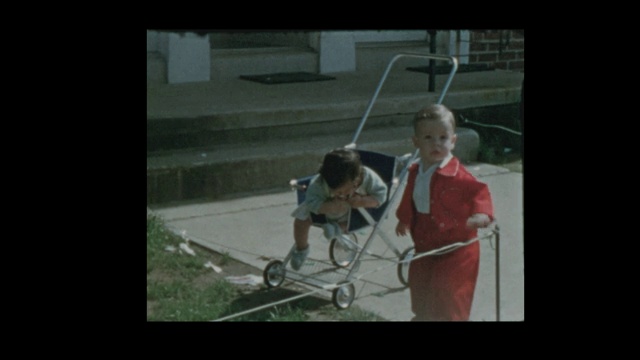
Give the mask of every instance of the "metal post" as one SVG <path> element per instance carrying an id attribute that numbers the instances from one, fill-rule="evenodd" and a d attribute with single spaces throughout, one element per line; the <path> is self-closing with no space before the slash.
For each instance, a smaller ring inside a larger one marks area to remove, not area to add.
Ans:
<path id="1" fill-rule="evenodd" d="M 500 234 L 499 228 L 496 224 L 495 232 L 496 236 L 496 267 L 495 271 L 496 289 L 496 321 L 500 322 L 500 278 L 499 274 L 500 270 L 500 262 L 499 258 L 500 250 L 500 240 L 499 242 Z"/>
<path id="2" fill-rule="evenodd" d="M 434 92 L 435 90 L 436 63 L 432 57 L 429 61 L 428 87 L 428 92 Z M 428 30 L 430 37 L 430 53 L 435 55 L 436 51 L 436 30 Z"/>

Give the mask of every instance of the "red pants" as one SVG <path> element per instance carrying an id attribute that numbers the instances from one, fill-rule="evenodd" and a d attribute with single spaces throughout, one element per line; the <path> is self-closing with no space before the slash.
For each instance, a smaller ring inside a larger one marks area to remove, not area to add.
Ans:
<path id="1" fill-rule="evenodd" d="M 479 267 L 479 243 L 475 242 L 471 244 L 442 255 L 435 255 L 425 256 L 411 262 L 409 268 L 409 284 L 411 297 L 412 309 L 415 316 L 411 321 L 468 321 L 470 314 Z M 429 222 L 418 220 L 412 234 L 416 243 L 416 252 L 425 251 L 424 244 L 430 239 L 420 236 L 422 228 Z M 460 239 L 457 241 L 465 241 L 470 239 Z M 441 243 L 441 239 L 435 242 Z"/>

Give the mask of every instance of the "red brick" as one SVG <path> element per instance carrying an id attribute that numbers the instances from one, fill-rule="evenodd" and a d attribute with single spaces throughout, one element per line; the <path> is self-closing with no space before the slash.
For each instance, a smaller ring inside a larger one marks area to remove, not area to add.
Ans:
<path id="1" fill-rule="evenodd" d="M 496 43 L 487 44 L 487 51 L 496 52 L 498 52 L 500 48 L 500 44 L 498 42 L 494 42 Z M 504 51 L 506 48 L 505 44 L 502 44 L 502 50 Z"/>
<path id="2" fill-rule="evenodd" d="M 470 45 L 470 51 L 474 52 L 477 51 L 486 51 L 487 49 L 487 45 L 483 43 L 477 42 L 471 42 Z"/>
<path id="3" fill-rule="evenodd" d="M 495 61 L 494 66 L 496 69 L 500 69 L 507 70 L 508 68 L 508 63 L 506 62 L 496 62 Z"/>
<path id="4" fill-rule="evenodd" d="M 523 50 L 524 48 L 524 43 L 522 43 L 510 42 L 509 44 L 505 43 L 502 43 L 502 45 L 499 42 L 495 43 L 487 44 L 487 51 L 500 51 L 501 47 L 503 52 L 509 50 Z"/>
<path id="5" fill-rule="evenodd" d="M 520 60 L 522 61 L 510 61 L 509 64 L 509 70 L 524 70 L 524 60 Z"/>
<path id="6" fill-rule="evenodd" d="M 524 49 L 524 41 L 520 41 L 518 40 L 514 41 L 512 40 L 509 45 L 509 48 L 512 49 Z"/>
<path id="7" fill-rule="evenodd" d="M 488 62 L 486 61 L 492 62 L 497 60 L 497 53 L 489 53 L 487 54 L 478 54 L 478 61 L 483 62 Z"/>
<path id="8" fill-rule="evenodd" d="M 484 34 L 483 32 L 475 31 L 471 31 L 470 36 L 470 41 L 473 42 L 482 41 L 484 38 Z"/>
<path id="9" fill-rule="evenodd" d="M 512 60 L 516 59 L 516 53 L 512 51 L 505 51 L 503 50 L 501 54 L 498 54 L 498 59 L 501 60 Z"/>
<path id="10" fill-rule="evenodd" d="M 472 64 L 481 64 L 485 65 L 489 67 L 493 67 L 494 66 L 493 62 L 483 62 L 477 61 L 479 62 L 475 62 Z"/>
<path id="11" fill-rule="evenodd" d="M 512 39 L 524 39 L 524 35 L 521 33 L 517 31 L 511 31 Z"/>
<path id="12" fill-rule="evenodd" d="M 500 38 L 500 33 L 503 32 L 503 41 L 506 37 L 506 32 L 499 30 L 493 30 L 486 33 L 485 32 L 484 39 L 489 40 L 499 40 Z"/>

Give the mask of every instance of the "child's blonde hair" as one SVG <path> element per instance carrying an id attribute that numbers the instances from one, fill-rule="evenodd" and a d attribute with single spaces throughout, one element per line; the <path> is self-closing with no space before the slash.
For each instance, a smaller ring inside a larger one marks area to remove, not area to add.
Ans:
<path id="1" fill-rule="evenodd" d="M 449 108 L 444 105 L 438 104 L 433 104 L 423 108 L 416 113 L 413 120 L 414 130 L 415 131 L 417 130 L 417 126 L 420 122 L 425 121 L 449 121 L 451 125 L 454 132 L 456 127 L 455 117 L 453 113 Z"/>

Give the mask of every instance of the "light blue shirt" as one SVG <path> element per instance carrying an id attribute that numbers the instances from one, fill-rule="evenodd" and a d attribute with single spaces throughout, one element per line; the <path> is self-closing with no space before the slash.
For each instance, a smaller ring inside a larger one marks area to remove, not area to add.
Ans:
<path id="1" fill-rule="evenodd" d="M 377 173 L 371 169 L 363 165 L 364 173 L 361 185 L 356 189 L 356 193 L 363 195 L 371 195 L 382 205 L 387 199 L 387 186 Z M 324 180 L 318 174 L 311 180 L 305 196 L 305 202 L 309 211 L 317 214 L 322 204 L 331 198 L 331 190 Z"/>
<path id="2" fill-rule="evenodd" d="M 432 176 L 438 168 L 444 168 L 453 157 L 453 156 L 450 152 L 441 162 L 431 165 L 428 169 L 424 169 L 423 161 L 420 158 L 418 173 L 415 182 L 413 197 L 417 212 L 426 214 L 430 213 L 430 184 Z"/>

